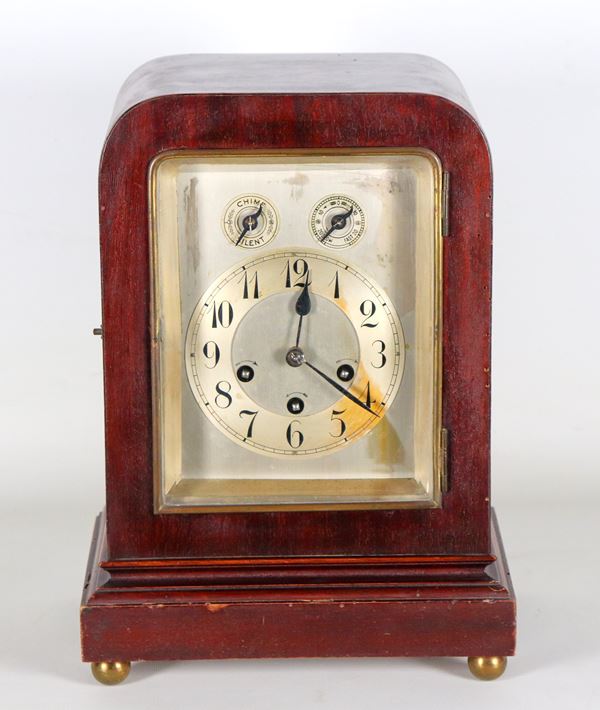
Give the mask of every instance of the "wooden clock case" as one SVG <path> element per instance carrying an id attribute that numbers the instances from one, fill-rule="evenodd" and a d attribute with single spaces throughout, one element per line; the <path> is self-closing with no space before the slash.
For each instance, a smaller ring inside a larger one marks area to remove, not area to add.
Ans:
<path id="1" fill-rule="evenodd" d="M 492 232 L 492 178 L 489 148 L 460 82 L 445 66 L 429 58 L 412 55 L 192 55 L 157 59 L 134 72 L 119 95 L 101 161 L 99 182 L 106 429 L 106 509 L 96 520 L 81 607 L 82 656 L 88 662 L 218 658 L 361 656 L 453 656 L 504 657 L 515 653 L 515 600 L 496 522 L 490 507 L 490 303 Z M 440 509 L 170 514 L 154 513 L 151 360 L 152 356 L 148 170 L 153 158 L 167 151 L 363 148 L 418 147 L 434 151 L 450 179 L 443 262 L 443 424 L 449 433 L 447 488 Z"/>

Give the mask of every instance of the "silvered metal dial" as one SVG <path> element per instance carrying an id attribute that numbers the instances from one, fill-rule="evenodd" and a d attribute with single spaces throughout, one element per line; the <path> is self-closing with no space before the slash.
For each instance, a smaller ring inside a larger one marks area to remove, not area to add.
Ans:
<path id="1" fill-rule="evenodd" d="M 208 419 L 228 437 L 244 447 L 272 456 L 316 456 L 333 452 L 363 436 L 381 421 L 396 395 L 403 374 L 405 345 L 399 317 L 386 294 L 362 271 L 323 252 L 308 250 L 280 250 L 264 253 L 228 270 L 214 281 L 196 305 L 188 327 L 185 352 L 187 375 L 194 397 Z"/>

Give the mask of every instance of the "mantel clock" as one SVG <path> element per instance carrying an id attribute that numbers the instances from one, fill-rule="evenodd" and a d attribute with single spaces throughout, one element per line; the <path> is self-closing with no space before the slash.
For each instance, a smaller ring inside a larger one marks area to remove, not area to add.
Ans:
<path id="1" fill-rule="evenodd" d="M 102 682 L 119 682 L 135 660 L 282 657 L 377 656 L 467 656 L 475 676 L 496 678 L 514 650 L 515 602 L 489 497 L 491 212 L 492 178 L 487 144 L 460 83 L 444 65 L 420 55 L 194 55 L 162 58 L 142 66 L 126 82 L 119 95 L 101 160 L 99 187 L 106 428 L 106 508 L 96 521 L 81 609 L 83 658 Z"/>

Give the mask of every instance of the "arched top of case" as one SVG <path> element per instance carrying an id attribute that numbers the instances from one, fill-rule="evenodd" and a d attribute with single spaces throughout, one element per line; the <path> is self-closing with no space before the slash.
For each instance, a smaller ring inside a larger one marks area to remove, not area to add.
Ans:
<path id="1" fill-rule="evenodd" d="M 109 131 L 125 113 L 138 104 L 163 96 L 198 94 L 215 95 L 240 94 L 326 94 L 332 93 L 363 94 L 421 94 L 439 97 L 453 103 L 477 121 L 473 108 L 461 83 L 453 71 L 441 62 L 428 56 L 402 53 L 354 54 L 192 54 L 168 56 L 154 59 L 137 68 L 127 79 L 119 92 L 109 127 Z"/>
<path id="2" fill-rule="evenodd" d="M 460 82 L 448 68 L 431 58 L 413 55 L 192 55 L 159 59 L 142 66 L 127 80 L 118 98 L 110 134 L 104 147 L 99 178 L 99 213 L 101 250 L 106 423 L 107 543 L 112 559 L 232 556 L 236 557 L 373 555 L 488 555 L 490 551 L 490 311 L 492 225 L 492 179 L 489 149 Z M 150 248 L 150 168 L 158 155 L 183 151 L 247 152 L 265 151 L 385 149 L 398 147 L 428 150 L 437 156 L 445 174 L 446 235 L 443 252 L 443 421 L 451 435 L 451 485 L 441 508 L 429 517 L 424 510 L 309 512 L 311 530 L 334 529 L 335 536 L 305 535 L 306 527 L 295 527 L 294 512 L 261 513 L 268 522 L 256 526 L 249 511 L 214 515 L 154 515 L 152 395 L 152 252 Z"/>

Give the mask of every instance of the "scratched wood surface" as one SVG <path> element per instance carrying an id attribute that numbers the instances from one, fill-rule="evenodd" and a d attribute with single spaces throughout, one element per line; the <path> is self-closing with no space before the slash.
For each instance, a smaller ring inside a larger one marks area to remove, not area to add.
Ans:
<path id="1" fill-rule="evenodd" d="M 325 562 L 320 570 L 308 566 L 306 578 L 290 577 L 284 584 L 280 575 L 268 573 L 248 584 L 253 568 L 246 570 L 245 584 L 232 571 L 216 580 L 188 568 L 187 576 L 173 575 L 173 564 L 143 572 L 130 563 L 129 574 L 110 576 L 97 564 L 105 555 L 104 516 L 98 517 L 81 609 L 82 660 L 163 660 L 225 658 L 287 658 L 363 656 L 511 656 L 515 650 L 515 600 L 495 519 L 493 523 L 492 556 L 496 561 L 477 571 L 466 563 L 462 576 L 453 575 L 456 561 L 445 570 L 442 559 L 435 562 L 429 572 L 425 561 L 410 560 L 404 575 L 381 575 L 376 582 L 357 584 L 352 575 L 333 585 Z M 347 569 L 359 564 L 346 562 Z"/>
<path id="2" fill-rule="evenodd" d="M 161 96 L 192 94 L 300 94 L 311 95 L 321 93 L 416 93 L 441 97 L 455 104 L 474 116 L 474 112 L 465 90 L 457 76 L 443 63 L 431 57 L 405 53 L 328 54 L 187 54 L 156 58 L 137 68 L 125 81 L 116 99 L 111 125 L 137 103 Z"/>
<path id="3" fill-rule="evenodd" d="M 503 656 L 515 654 L 515 599 L 495 519 L 492 528 L 492 561 L 486 567 L 454 559 L 386 561 L 376 576 L 372 564 L 367 578 L 368 560 L 343 562 L 345 574 L 339 575 L 329 560 L 292 562 L 298 569 L 260 570 L 256 561 L 204 562 L 216 576 L 194 568 L 193 561 L 163 561 L 144 568 L 132 562 L 121 562 L 121 575 L 113 565 L 109 574 L 97 563 L 106 556 L 104 516 L 98 516 L 81 608 L 82 659 L 89 662 L 104 660 L 175 660 L 179 659 L 404 656 Z M 223 576 L 223 567 L 231 568 Z"/>

